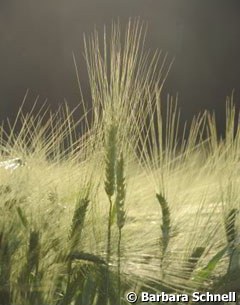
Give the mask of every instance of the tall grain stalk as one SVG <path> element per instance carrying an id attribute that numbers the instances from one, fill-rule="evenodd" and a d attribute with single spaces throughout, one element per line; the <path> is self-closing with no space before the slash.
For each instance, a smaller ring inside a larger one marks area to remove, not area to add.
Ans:
<path id="1" fill-rule="evenodd" d="M 108 197 L 109 203 L 108 223 L 107 232 L 107 245 L 106 256 L 107 268 L 106 273 L 107 271 L 106 280 L 107 278 L 106 290 L 107 288 L 106 295 L 106 299 L 108 294 L 109 280 L 109 266 L 111 254 L 111 231 L 113 212 L 113 203 L 112 198 L 115 192 L 116 182 L 116 177 L 115 173 L 116 169 L 117 147 L 117 126 L 112 122 L 107 130 L 105 148 L 105 191 Z"/>
<path id="2" fill-rule="evenodd" d="M 124 227 L 125 221 L 125 214 L 124 205 L 126 193 L 125 181 L 124 172 L 124 161 L 123 154 L 122 152 L 118 161 L 117 160 L 116 177 L 116 181 L 117 191 L 115 203 L 117 214 L 118 237 L 118 248 L 117 252 L 118 262 L 118 292 L 119 304 L 121 304 L 121 244 L 122 228 Z"/>

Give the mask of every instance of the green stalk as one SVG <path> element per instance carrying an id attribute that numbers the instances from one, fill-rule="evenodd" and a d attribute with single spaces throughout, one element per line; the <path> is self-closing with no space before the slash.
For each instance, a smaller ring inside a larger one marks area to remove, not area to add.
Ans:
<path id="1" fill-rule="evenodd" d="M 122 232 L 120 228 L 119 227 L 118 236 L 118 249 L 117 253 L 118 257 L 118 263 L 117 276 L 118 280 L 117 284 L 118 290 L 118 295 L 119 305 L 121 305 L 121 234 Z"/>
<path id="2" fill-rule="evenodd" d="M 109 197 L 109 206 L 108 223 L 107 240 L 107 264 L 109 265 L 111 254 L 111 233 L 112 219 L 111 221 L 112 216 L 112 212 L 113 206 L 111 197 Z"/>
<path id="3" fill-rule="evenodd" d="M 118 258 L 118 293 L 119 305 L 121 305 L 121 240 L 122 228 L 124 227 L 125 221 L 125 212 L 124 207 L 126 192 L 125 184 L 124 169 L 124 161 L 122 152 L 119 161 L 118 159 L 117 165 L 116 176 L 117 192 L 115 204 L 117 213 L 118 238 L 118 254 L 117 252 Z"/>
<path id="4" fill-rule="evenodd" d="M 117 126 L 112 123 L 107 131 L 106 141 L 105 146 L 106 151 L 105 162 L 106 166 L 105 171 L 105 191 L 108 197 L 109 203 L 108 223 L 107 232 L 107 252 L 106 259 L 107 263 L 106 278 L 106 294 L 105 296 L 107 301 L 109 293 L 108 294 L 109 286 L 109 265 L 111 257 L 111 233 L 113 206 L 112 198 L 114 194 L 115 190 L 115 184 L 116 176 L 115 172 L 116 168 L 117 141 Z"/>

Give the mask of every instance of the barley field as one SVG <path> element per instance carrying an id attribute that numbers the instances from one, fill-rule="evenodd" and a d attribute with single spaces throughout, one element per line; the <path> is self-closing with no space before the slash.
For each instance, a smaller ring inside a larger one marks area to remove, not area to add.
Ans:
<path id="1" fill-rule="evenodd" d="M 123 33 L 118 23 L 112 24 L 110 40 L 106 34 L 100 35 L 95 31 L 91 36 L 84 38 L 85 56 L 91 92 L 92 107 L 87 109 L 79 84 L 82 112 L 77 108 L 71 111 L 66 104 L 53 114 L 44 106 L 37 113 L 34 102 L 31 113 L 24 113 L 24 103 L 17 116 L 15 123 L 6 127 L 7 121 L 2 125 L 0 135 L 1 163 L 19 157 L 16 168 L 0 166 L 0 305 L 118 305 L 129 304 L 126 298 L 128 291 L 134 291 L 138 296 L 143 290 L 150 293 L 189 294 L 195 291 L 217 293 L 240 292 L 240 242 L 239 219 L 240 197 L 239 193 L 240 173 L 240 129 L 233 96 L 228 97 L 226 103 L 226 123 L 224 136 L 219 137 L 214 113 L 205 110 L 181 128 L 181 115 L 176 96 L 162 100 L 161 91 L 172 63 L 160 52 L 144 52 L 145 25 L 138 20 L 131 20 Z M 140 298 L 135 304 L 141 304 Z"/>

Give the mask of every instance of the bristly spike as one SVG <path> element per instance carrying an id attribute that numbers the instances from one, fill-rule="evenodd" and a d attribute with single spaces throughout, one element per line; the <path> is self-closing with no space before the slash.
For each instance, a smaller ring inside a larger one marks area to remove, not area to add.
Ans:
<path id="1" fill-rule="evenodd" d="M 165 198 L 161 193 L 159 195 L 157 192 L 156 196 L 161 208 L 162 216 L 162 222 L 161 226 L 162 236 L 162 255 L 164 256 L 165 253 L 167 249 L 170 239 L 171 222 L 170 219 L 170 211 L 168 203 Z"/>
<path id="2" fill-rule="evenodd" d="M 110 197 L 112 197 L 115 191 L 115 175 L 116 161 L 117 147 L 116 149 L 117 141 L 117 128 L 118 127 L 113 124 L 112 123 L 107 131 L 106 143 L 105 146 L 106 151 L 105 162 L 106 166 L 105 171 L 105 188 L 106 194 Z"/>

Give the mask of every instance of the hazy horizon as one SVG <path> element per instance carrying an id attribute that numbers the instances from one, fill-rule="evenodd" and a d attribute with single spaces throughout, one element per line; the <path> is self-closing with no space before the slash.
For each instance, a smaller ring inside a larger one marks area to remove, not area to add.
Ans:
<path id="1" fill-rule="evenodd" d="M 223 119 L 226 96 L 231 94 L 233 89 L 235 93 L 235 103 L 239 108 L 240 102 L 239 60 L 240 48 L 240 8 L 239 1 L 229 1 L 215 0 L 209 1 L 149 0 L 94 1 L 56 0 L 38 2 L 27 0 L 20 1 L 10 0 L 0 2 L 0 62 L 1 70 L 0 77 L 1 121 L 7 117 L 13 118 L 22 102 L 25 92 L 29 89 L 29 101 L 34 100 L 36 96 L 40 95 L 39 104 L 46 99 L 54 110 L 65 98 L 72 109 L 78 102 L 79 95 L 72 56 L 72 51 L 76 56 L 79 69 L 83 92 L 86 97 L 86 103 L 90 102 L 89 92 L 86 68 L 83 58 L 83 32 L 87 35 L 93 31 L 94 27 L 101 32 L 104 26 L 109 26 L 113 20 L 119 19 L 124 26 L 129 18 L 139 16 L 141 20 L 148 24 L 148 31 L 146 43 L 146 49 L 160 49 L 164 53 L 168 53 L 169 60 L 175 58 L 174 64 L 165 85 L 164 94 L 169 93 L 174 95 L 178 93 L 183 120 L 190 119 L 195 114 L 204 109 L 215 110 L 220 126 Z M 31 101 L 27 106 L 31 109 Z"/>

